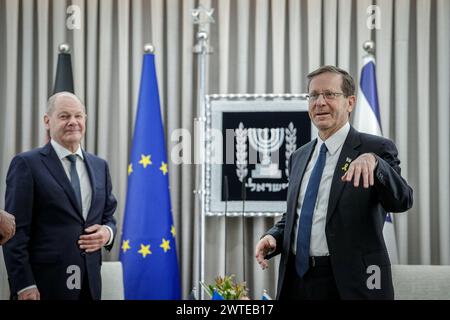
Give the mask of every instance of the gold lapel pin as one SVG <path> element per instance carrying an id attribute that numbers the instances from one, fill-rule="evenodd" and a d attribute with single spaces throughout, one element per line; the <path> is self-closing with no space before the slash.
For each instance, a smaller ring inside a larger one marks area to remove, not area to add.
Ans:
<path id="1" fill-rule="evenodd" d="M 349 166 L 352 160 L 351 158 L 347 157 L 346 160 L 346 162 L 342 168 L 341 168 L 343 172 L 347 172 Z"/>

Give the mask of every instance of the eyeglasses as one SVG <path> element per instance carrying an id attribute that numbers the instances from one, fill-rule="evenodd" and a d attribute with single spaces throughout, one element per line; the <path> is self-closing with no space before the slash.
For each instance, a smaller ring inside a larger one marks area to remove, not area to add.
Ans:
<path id="1" fill-rule="evenodd" d="M 317 101 L 320 95 L 323 95 L 324 99 L 329 101 L 331 100 L 335 100 L 337 96 L 342 95 L 344 95 L 344 93 L 340 92 L 335 92 L 325 91 L 327 92 L 317 93 L 312 93 L 307 95 L 306 97 L 309 102 L 312 102 Z"/>

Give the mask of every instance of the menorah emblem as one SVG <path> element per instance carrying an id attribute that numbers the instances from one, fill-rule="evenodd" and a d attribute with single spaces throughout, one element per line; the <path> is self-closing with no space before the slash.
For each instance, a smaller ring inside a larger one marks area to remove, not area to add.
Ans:
<path id="1" fill-rule="evenodd" d="M 271 128 L 269 133 L 269 128 L 248 128 L 248 134 L 249 142 L 253 149 L 260 153 L 260 164 L 256 164 L 254 170 L 252 170 L 252 178 L 281 179 L 282 174 L 277 163 L 272 163 L 271 154 L 278 150 L 283 143 L 284 139 L 284 128 Z"/>

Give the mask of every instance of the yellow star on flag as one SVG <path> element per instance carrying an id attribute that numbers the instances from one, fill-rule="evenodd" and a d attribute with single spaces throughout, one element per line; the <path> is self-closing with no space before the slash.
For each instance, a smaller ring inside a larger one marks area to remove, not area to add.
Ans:
<path id="1" fill-rule="evenodd" d="M 130 247 L 129 243 L 129 240 L 124 240 L 122 245 L 122 249 L 124 253 L 128 250 L 132 248 Z"/>
<path id="2" fill-rule="evenodd" d="M 137 252 L 141 254 L 142 254 L 143 258 L 147 257 L 145 256 L 151 254 L 153 253 L 150 250 L 150 243 L 149 245 L 145 245 L 141 244 L 141 249 Z"/>
<path id="3" fill-rule="evenodd" d="M 132 164 L 131 162 L 128 166 L 128 177 L 133 171 Z"/>
<path id="4" fill-rule="evenodd" d="M 162 162 L 162 164 L 160 168 L 159 169 L 164 173 L 162 174 L 166 175 L 168 171 L 167 164 L 168 163 Z"/>
<path id="5" fill-rule="evenodd" d="M 141 156 L 141 160 L 138 162 L 143 165 L 144 169 L 145 168 L 149 165 L 152 164 L 151 159 L 151 155 L 148 155 L 146 156 L 142 154 Z"/>
<path id="6" fill-rule="evenodd" d="M 176 233 L 176 231 L 174 225 L 172 225 L 171 228 L 171 232 L 173 237 L 175 237 Z"/>
<path id="7" fill-rule="evenodd" d="M 163 237 L 162 241 L 162 245 L 161 243 L 160 247 L 163 248 L 164 252 L 168 252 L 166 251 L 170 250 L 170 240 L 165 240 Z"/>

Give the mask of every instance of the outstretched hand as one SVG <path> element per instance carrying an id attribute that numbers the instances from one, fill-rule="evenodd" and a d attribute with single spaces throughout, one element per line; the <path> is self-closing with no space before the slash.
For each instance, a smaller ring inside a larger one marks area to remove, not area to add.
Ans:
<path id="1" fill-rule="evenodd" d="M 353 180 L 354 187 L 359 187 L 361 177 L 362 177 L 363 187 L 367 189 L 370 186 L 374 186 L 374 172 L 377 165 L 377 160 L 375 156 L 371 153 L 364 153 L 359 156 L 353 161 L 351 163 L 348 169 L 345 174 L 340 179 L 345 182 L 350 182 Z"/>
<path id="2" fill-rule="evenodd" d="M 273 252 L 276 248 L 276 240 L 273 236 L 269 235 L 265 235 L 257 244 L 255 250 L 255 257 L 257 261 L 260 265 L 263 270 L 267 268 L 268 268 L 268 260 L 264 258 L 268 253 Z"/>

